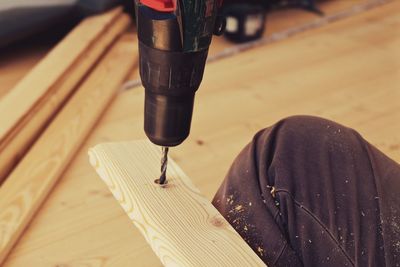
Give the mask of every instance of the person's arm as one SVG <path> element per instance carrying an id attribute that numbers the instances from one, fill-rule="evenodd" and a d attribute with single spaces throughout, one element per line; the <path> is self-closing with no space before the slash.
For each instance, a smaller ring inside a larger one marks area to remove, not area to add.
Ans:
<path id="1" fill-rule="evenodd" d="M 316 117 L 303 116 L 285 118 L 274 125 L 259 132 L 237 157 L 213 201 L 214 205 L 261 258 L 270 266 L 396 266 L 400 261 L 400 166 L 362 138 L 356 131 L 334 122 Z"/>

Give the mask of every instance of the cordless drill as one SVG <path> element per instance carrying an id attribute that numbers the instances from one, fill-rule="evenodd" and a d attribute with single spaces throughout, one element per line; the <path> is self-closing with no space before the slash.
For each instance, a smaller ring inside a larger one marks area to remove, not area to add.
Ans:
<path id="1" fill-rule="evenodd" d="M 144 130 L 147 136 L 153 143 L 164 147 L 164 165 L 166 165 L 166 155 L 169 147 L 180 145 L 188 137 L 190 130 L 195 93 L 199 87 L 202 79 L 209 47 L 213 33 L 218 34 L 222 33 L 224 26 L 224 21 L 218 12 L 223 1 L 211 0 L 135 0 L 137 28 L 139 43 L 139 66 L 142 83 L 145 88 Z M 162 171 L 165 179 L 166 166 L 162 167 Z"/>

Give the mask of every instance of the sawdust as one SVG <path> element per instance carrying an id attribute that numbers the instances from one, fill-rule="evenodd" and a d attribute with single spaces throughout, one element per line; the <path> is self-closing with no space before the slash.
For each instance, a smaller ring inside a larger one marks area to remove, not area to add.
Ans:
<path id="1" fill-rule="evenodd" d="M 232 205 L 234 201 L 233 199 L 233 195 L 232 194 L 230 195 L 226 198 L 226 203 Z"/>
<path id="2" fill-rule="evenodd" d="M 400 219 L 398 215 L 399 211 L 393 206 L 391 209 L 392 216 L 390 219 L 389 223 L 390 227 L 392 230 L 394 235 L 398 237 L 399 235 L 400 237 Z M 400 240 L 395 240 L 392 244 L 393 250 L 394 252 L 399 253 L 400 253 Z"/>
<path id="3" fill-rule="evenodd" d="M 238 212 L 242 212 L 243 210 L 243 206 L 241 205 L 237 205 L 237 207 L 236 205 L 234 209 Z"/>
<path id="4" fill-rule="evenodd" d="M 258 239 L 262 236 L 258 233 L 255 225 L 251 223 L 252 210 L 254 203 L 250 201 L 242 201 L 236 197 L 236 192 L 233 192 L 233 194 L 230 194 L 221 200 L 222 203 L 225 203 L 227 211 L 225 215 L 227 220 L 232 226 L 241 236 L 253 249 L 260 257 L 265 257 L 266 253 L 261 239 Z"/>
<path id="5" fill-rule="evenodd" d="M 258 246 L 257 249 L 257 251 L 260 256 L 264 256 L 264 249 L 262 247 Z"/>

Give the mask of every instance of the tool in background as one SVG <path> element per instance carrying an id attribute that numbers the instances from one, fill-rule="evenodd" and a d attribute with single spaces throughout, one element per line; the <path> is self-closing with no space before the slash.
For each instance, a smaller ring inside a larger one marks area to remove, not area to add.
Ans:
<path id="1" fill-rule="evenodd" d="M 228 5 L 224 8 L 224 14 L 226 18 L 226 27 L 224 35 L 227 39 L 231 41 L 236 43 L 240 43 L 252 41 L 261 38 L 263 34 L 265 27 L 266 13 L 265 9 L 262 5 L 256 4 L 240 3 Z"/>
<path id="2" fill-rule="evenodd" d="M 224 35 L 230 41 L 237 43 L 243 43 L 253 41 L 261 38 L 264 32 L 266 23 L 266 14 L 270 11 L 285 8 L 300 8 L 320 15 L 324 15 L 316 6 L 316 0 L 225 0 L 222 12 L 226 18 L 226 29 Z"/>
<path id="3" fill-rule="evenodd" d="M 224 27 L 224 21 L 217 13 L 223 1 L 209 0 L 135 0 L 138 40 L 139 38 L 139 67 L 141 80 L 145 91 L 144 130 L 150 141 L 165 148 L 163 152 L 163 158 L 167 158 L 168 148 L 181 144 L 189 136 L 195 94 L 200 84 L 202 79 L 209 47 L 213 34 L 221 34 Z M 162 174 L 158 182 L 165 183 L 164 179 Z M 162 161 L 164 165 L 161 169 L 166 170 L 166 161 Z"/>

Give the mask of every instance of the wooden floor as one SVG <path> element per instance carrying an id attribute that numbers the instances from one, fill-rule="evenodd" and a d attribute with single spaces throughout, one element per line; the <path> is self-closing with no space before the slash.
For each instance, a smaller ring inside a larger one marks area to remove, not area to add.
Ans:
<path id="1" fill-rule="evenodd" d="M 296 36 L 280 42 L 254 49 L 208 65 L 202 85 L 197 95 L 191 137 L 181 146 L 171 150 L 171 156 L 193 180 L 197 187 L 211 200 L 236 154 L 249 141 L 256 131 L 284 117 L 296 114 L 310 114 L 325 117 L 355 128 L 368 140 L 394 159 L 400 163 L 400 1 L 393 2 L 353 17 Z M 143 137 L 143 88 L 136 88 L 121 93 L 110 107 L 24 235 L 10 255 L 4 266 L 160 266 L 158 259 L 88 163 L 87 151 L 89 147 L 101 142 L 138 139 Z"/>

